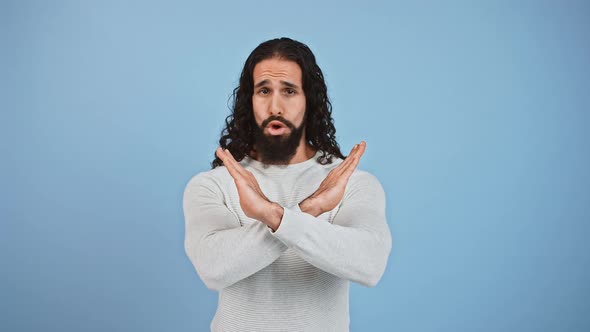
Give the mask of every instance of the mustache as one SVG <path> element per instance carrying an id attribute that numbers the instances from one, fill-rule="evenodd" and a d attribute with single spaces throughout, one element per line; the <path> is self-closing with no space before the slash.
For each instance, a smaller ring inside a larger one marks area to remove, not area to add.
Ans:
<path id="1" fill-rule="evenodd" d="M 289 121 L 281 117 L 273 115 L 274 116 L 271 116 L 262 122 L 261 127 L 264 128 L 272 121 L 279 121 L 292 130 L 296 129 L 296 127 Z"/>

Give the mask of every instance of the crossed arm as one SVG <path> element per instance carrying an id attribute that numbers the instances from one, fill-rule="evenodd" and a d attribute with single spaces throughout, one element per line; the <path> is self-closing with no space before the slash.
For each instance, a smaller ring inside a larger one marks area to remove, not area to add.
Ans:
<path id="1" fill-rule="evenodd" d="M 217 291 L 249 276 L 264 268 L 276 260 L 288 247 L 279 240 L 271 235 L 266 225 L 260 222 L 255 222 L 241 227 L 237 216 L 233 214 L 223 202 L 222 194 L 214 189 L 218 187 L 212 178 L 201 175 L 197 175 L 190 180 L 183 194 L 183 208 L 185 219 L 185 251 L 200 277 L 208 288 Z"/>
<path id="2" fill-rule="evenodd" d="M 274 230 L 278 228 L 280 224 L 283 211 L 283 207 L 278 204 L 271 201 L 266 197 L 260 188 L 256 179 L 252 173 L 242 167 L 233 157 L 230 151 L 218 148 L 215 153 L 221 160 L 234 180 L 240 197 L 240 205 L 245 214 L 249 217 L 259 220 Z M 349 179 L 357 166 L 366 147 L 366 143 L 363 140 L 361 143 L 354 146 L 349 155 L 342 163 L 330 171 L 327 177 L 323 180 L 318 189 L 301 203 L 302 211 L 315 216 L 335 208 L 342 199 Z"/>
<path id="3" fill-rule="evenodd" d="M 187 187 L 184 197 L 184 207 L 186 222 L 185 249 L 201 278 L 210 289 L 219 290 L 253 274 L 271 263 L 290 247 L 311 264 L 325 271 L 367 286 L 374 286 L 382 276 L 391 247 L 391 237 L 385 218 L 385 195 L 379 182 L 369 174 L 359 177 L 343 201 L 345 188 L 365 148 L 364 141 L 353 149 L 346 160 L 332 170 L 316 191 L 298 205 L 291 207 L 283 207 L 266 199 L 253 175 L 234 160 L 229 151 L 217 151 L 234 180 L 240 196 L 240 205 L 246 215 L 262 222 L 239 227 L 236 218 L 224 205 L 220 205 L 218 195 L 199 184 Z M 342 204 L 332 224 L 319 220 L 317 216 L 334 208 L 341 200 Z"/>

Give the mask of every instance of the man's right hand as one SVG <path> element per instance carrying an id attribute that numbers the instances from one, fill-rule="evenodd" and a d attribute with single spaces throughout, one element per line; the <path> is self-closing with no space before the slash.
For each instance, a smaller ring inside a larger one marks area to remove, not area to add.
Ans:
<path id="1" fill-rule="evenodd" d="M 256 179 L 252 173 L 244 168 L 240 163 L 236 161 L 230 151 L 218 147 L 215 153 L 222 161 L 224 165 L 233 179 L 238 191 L 240 206 L 246 216 L 260 221 L 266 224 L 274 230 L 279 226 L 282 215 L 282 207 L 268 199 L 262 191 Z"/>
<path id="2" fill-rule="evenodd" d="M 301 210 L 316 217 L 323 213 L 334 209 L 342 199 L 345 191 L 346 186 L 350 177 L 356 168 L 366 148 L 366 143 L 362 140 L 361 143 L 354 146 L 347 158 L 339 165 L 330 171 L 328 175 L 322 182 L 317 190 L 299 204 Z"/>

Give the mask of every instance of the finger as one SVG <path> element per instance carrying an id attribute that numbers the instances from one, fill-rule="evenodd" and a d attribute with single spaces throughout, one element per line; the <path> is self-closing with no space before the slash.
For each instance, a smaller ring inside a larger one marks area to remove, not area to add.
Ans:
<path id="1" fill-rule="evenodd" d="M 257 181 L 252 174 L 252 173 L 247 170 L 238 162 L 235 159 L 229 150 L 226 149 L 221 151 L 225 156 L 225 163 L 227 168 L 233 172 L 232 176 L 236 181 L 240 180 L 248 184 L 249 186 L 254 188 L 258 186 Z"/>
<path id="2" fill-rule="evenodd" d="M 235 163 L 235 159 L 231 155 L 228 150 L 225 150 L 220 147 L 216 150 L 216 153 L 221 160 L 222 160 L 224 165 L 229 172 L 232 177 L 236 180 L 241 177 L 242 177 L 240 172 L 236 169 Z"/>
<path id="3" fill-rule="evenodd" d="M 224 152 L 225 152 L 228 158 L 229 164 L 230 162 L 235 169 L 235 170 L 243 176 L 245 177 L 249 177 L 250 172 L 247 171 L 240 163 L 236 161 L 231 153 L 227 148 Z"/>
<path id="4" fill-rule="evenodd" d="M 365 141 L 361 141 L 359 144 L 359 147 L 356 152 L 357 157 L 360 159 L 360 157 L 364 154 L 366 147 L 366 143 Z"/>
<path id="5" fill-rule="evenodd" d="M 360 157 L 364 151 L 366 147 L 366 143 L 365 141 L 361 141 L 358 145 L 357 143 L 357 149 L 352 153 L 355 157 L 359 156 Z"/>
<path id="6" fill-rule="evenodd" d="M 354 156 L 355 151 L 358 149 L 358 144 L 356 144 L 351 150 L 351 151 L 348 156 L 344 159 L 344 161 L 339 164 L 336 168 L 339 172 L 340 171 L 346 168 L 351 161 L 353 156 Z"/>
<path id="7" fill-rule="evenodd" d="M 227 158 L 223 150 L 223 148 L 219 147 L 217 147 L 217 149 L 215 151 L 216 156 L 224 162 L 225 158 L 226 160 Z"/>
<path id="8" fill-rule="evenodd" d="M 354 171 L 358 165 L 363 154 L 366 148 L 366 144 L 363 140 L 359 145 L 357 149 L 352 157 L 350 162 L 344 170 L 343 170 L 346 177 L 348 178 Z"/>
<path id="9" fill-rule="evenodd" d="M 226 167 L 231 167 L 237 170 L 239 164 L 237 162 L 234 158 L 230 151 L 227 149 L 218 148 L 219 151 L 220 149 L 220 155 L 219 155 L 223 162 Z"/>
<path id="10" fill-rule="evenodd" d="M 357 144 L 355 149 L 351 153 L 349 156 L 350 158 L 350 162 L 346 165 L 349 166 L 351 162 L 352 163 L 353 163 L 361 157 L 364 152 L 366 147 L 366 143 L 363 141 L 362 141 L 358 144 Z"/>
<path id="11" fill-rule="evenodd" d="M 220 158 L 223 163 L 223 164 L 229 172 L 232 177 L 235 177 L 234 174 L 235 173 L 233 168 L 228 157 L 223 148 L 219 147 L 218 147 L 215 152 L 218 157 Z"/>
<path id="12" fill-rule="evenodd" d="M 227 156 L 221 147 L 217 147 L 216 151 L 215 152 L 216 156 L 221 160 L 225 167 L 227 162 L 227 160 L 226 162 Z"/>
<path id="13" fill-rule="evenodd" d="M 353 163 L 357 155 L 359 150 L 364 143 L 364 141 L 361 141 L 361 143 L 357 144 L 352 148 L 350 153 L 349 154 L 345 159 L 338 167 L 339 168 L 338 172 L 341 173 L 343 172 L 350 167 L 351 163 Z"/>
<path id="14" fill-rule="evenodd" d="M 238 162 L 235 159 L 229 150 L 225 149 L 222 153 L 227 154 L 226 159 L 229 165 L 233 172 L 237 173 L 234 177 L 236 180 L 238 176 L 243 181 L 263 198 L 269 200 L 264 194 L 260 188 L 257 180 L 251 172 L 247 170 Z"/>
<path id="15" fill-rule="evenodd" d="M 352 155 L 351 161 L 349 165 L 349 167 L 353 165 L 354 165 L 355 168 L 363 154 L 366 148 L 366 144 L 364 141 L 360 141 L 362 142 L 358 144 L 358 147 Z"/>

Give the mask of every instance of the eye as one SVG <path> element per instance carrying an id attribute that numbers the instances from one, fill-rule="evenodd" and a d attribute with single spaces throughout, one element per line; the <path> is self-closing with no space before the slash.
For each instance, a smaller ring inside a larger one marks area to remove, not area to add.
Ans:
<path id="1" fill-rule="evenodd" d="M 293 89 L 287 89 L 285 90 L 288 95 L 292 95 L 295 94 L 295 90 Z"/>
<path id="2" fill-rule="evenodd" d="M 261 94 L 268 94 L 269 90 L 266 88 L 261 88 L 258 92 Z"/>

